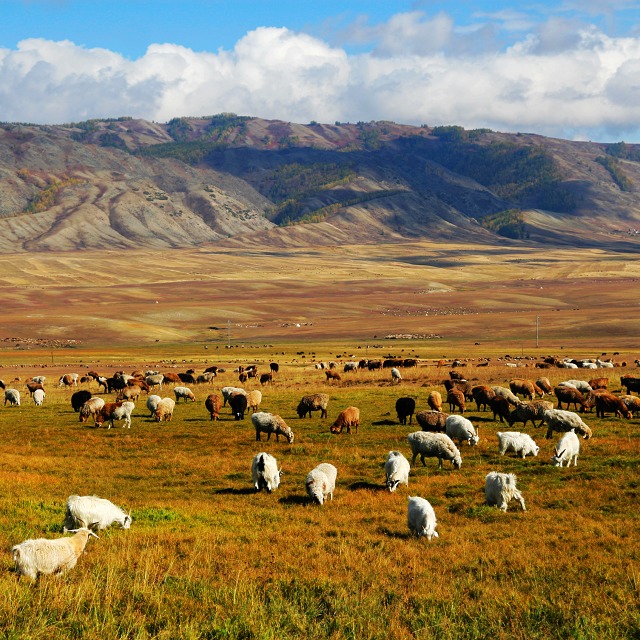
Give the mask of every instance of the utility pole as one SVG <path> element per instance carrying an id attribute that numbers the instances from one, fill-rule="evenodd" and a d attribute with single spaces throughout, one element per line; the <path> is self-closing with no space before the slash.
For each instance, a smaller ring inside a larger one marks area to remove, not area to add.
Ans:
<path id="1" fill-rule="evenodd" d="M 227 323 L 228 325 L 228 348 L 232 347 L 231 346 L 231 337 L 230 328 L 231 324 L 229 319 Z"/>
<path id="2" fill-rule="evenodd" d="M 536 348 L 538 348 L 539 344 L 539 316 L 536 316 Z"/>

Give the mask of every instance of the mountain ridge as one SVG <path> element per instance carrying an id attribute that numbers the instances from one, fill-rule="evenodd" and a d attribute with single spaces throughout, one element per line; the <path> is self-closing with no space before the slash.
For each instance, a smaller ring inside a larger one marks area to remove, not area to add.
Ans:
<path id="1" fill-rule="evenodd" d="M 165 124 L 122 118 L 56 125 L 0 124 L 0 216 L 4 223 L 0 241 L 1 253 L 149 247 L 189 247 L 208 243 L 235 248 L 268 241 L 281 247 L 358 242 L 373 244 L 424 239 L 447 241 L 467 239 L 482 243 L 527 242 L 591 247 L 604 242 L 632 248 L 637 244 L 635 229 L 640 227 L 640 207 L 636 195 L 640 177 L 637 146 L 564 141 L 531 134 L 466 131 L 459 127 L 419 127 L 388 122 L 319 124 L 297 124 L 224 114 L 202 118 L 176 118 Z"/>

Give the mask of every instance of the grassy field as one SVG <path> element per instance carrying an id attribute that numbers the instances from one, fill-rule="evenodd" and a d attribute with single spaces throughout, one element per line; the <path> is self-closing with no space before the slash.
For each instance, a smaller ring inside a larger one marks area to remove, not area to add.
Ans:
<path id="1" fill-rule="evenodd" d="M 177 405 L 173 422 L 156 424 L 139 401 L 131 429 L 98 429 L 80 424 L 69 403 L 71 391 L 55 389 L 58 374 L 93 366 L 103 373 L 165 361 L 164 370 L 185 371 L 179 355 L 201 372 L 204 365 L 200 349 L 73 351 L 55 353 L 57 367 L 42 369 L 49 352 L 6 353 L 1 378 L 24 392 L 24 379 L 39 372 L 48 374 L 46 405 L 37 408 L 24 393 L 22 407 L 0 407 L 0 542 L 5 550 L 0 577 L 0 619 L 4 638 L 416 638 L 640 638 L 638 516 L 640 419 L 584 417 L 595 437 L 583 442 L 577 468 L 553 468 L 550 463 L 555 440 L 544 440 L 544 429 L 525 428 L 542 448 L 538 457 L 523 460 L 497 454 L 497 431 L 507 429 L 473 406 L 466 413 L 480 430 L 478 447 L 462 446 L 463 467 L 455 472 L 447 462 L 440 471 L 434 458 L 412 469 L 409 486 L 390 494 L 384 487 L 384 461 L 389 450 L 396 449 L 411 457 L 406 437 L 417 425 L 398 425 L 393 405 L 403 394 L 417 398 L 418 409 L 426 409 L 426 396 L 447 374 L 432 364 L 405 371 L 401 386 L 391 386 L 387 372 L 358 373 L 332 386 L 309 364 L 311 347 L 302 343 L 277 347 L 208 354 L 208 363 L 265 362 L 280 354 L 281 370 L 274 385 L 263 387 L 263 410 L 281 414 L 295 433 L 295 442 L 256 442 L 249 418 L 236 422 L 225 407 L 220 422 L 210 422 L 203 403 L 207 394 L 237 381 L 236 373 L 224 373 L 211 385 L 194 387 L 197 402 Z M 10 546 L 28 538 L 61 536 L 65 499 L 72 493 L 104 496 L 133 513 L 132 529 L 103 531 L 99 540 L 91 540 L 74 570 L 60 578 L 45 576 L 35 585 L 13 573 Z M 484 477 L 491 470 L 515 472 L 528 510 L 513 505 L 506 514 L 484 505 Z M 406 522 L 408 495 L 427 497 L 437 513 L 439 538 L 431 542 L 410 537 Z M 320 462 L 331 462 L 339 469 L 335 498 L 321 507 L 309 505 L 304 489 L 305 475 Z M 251 458 L 260 450 L 274 454 L 284 470 L 281 487 L 271 495 L 254 493 L 250 473 Z M 329 392 L 329 419 L 299 419 L 294 411 L 302 394 Z M 361 408 L 362 422 L 359 435 L 332 435 L 328 428 L 339 411 L 350 404 Z M 486 368 L 465 370 L 473 381 L 505 384 L 514 372 L 497 363 Z M 348 343 L 320 344 L 317 358 L 344 353 Z M 576 372 L 553 370 L 548 374 L 553 383 L 574 376 Z M 395 350 L 411 356 L 419 347 L 397 342 Z M 621 368 L 610 372 L 612 390 L 618 391 Z M 517 375 L 535 376 L 534 370 L 518 369 Z"/>

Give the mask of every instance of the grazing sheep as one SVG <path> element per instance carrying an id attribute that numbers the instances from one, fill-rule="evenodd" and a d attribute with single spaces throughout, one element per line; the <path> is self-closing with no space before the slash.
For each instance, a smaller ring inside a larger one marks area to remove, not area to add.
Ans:
<path id="1" fill-rule="evenodd" d="M 205 407 L 209 412 L 211 421 L 219 420 L 219 416 L 220 410 L 222 406 L 222 402 L 221 397 L 214 393 L 208 396 L 205 401 Z"/>
<path id="2" fill-rule="evenodd" d="M 530 400 L 533 400 L 537 392 L 536 390 L 537 386 L 532 380 L 516 378 L 511 380 L 509 384 L 511 392 L 516 395 L 519 394 Z M 538 387 L 543 396 L 544 392 Z"/>
<path id="3" fill-rule="evenodd" d="M 554 465 L 562 467 L 565 462 L 567 463 L 568 468 L 573 460 L 574 466 L 577 466 L 577 460 L 580 449 L 580 442 L 575 432 L 572 429 L 563 435 L 556 446 L 554 456 L 550 459 Z"/>
<path id="4" fill-rule="evenodd" d="M 175 407 L 176 403 L 173 399 L 169 397 L 165 397 L 160 400 L 157 405 L 154 415 L 156 422 L 165 421 L 171 421 Z"/>
<path id="5" fill-rule="evenodd" d="M 294 440 L 294 435 L 290 428 L 286 425 L 285 421 L 278 415 L 265 412 L 258 412 L 251 415 L 251 420 L 256 432 L 256 440 L 260 442 L 262 432 L 267 433 L 267 440 L 269 440 L 272 433 L 276 433 L 276 441 L 279 441 L 279 435 L 283 435 L 291 445 Z"/>
<path id="6" fill-rule="evenodd" d="M 58 387 L 61 388 L 65 387 L 78 386 L 78 380 L 79 376 L 76 372 L 71 374 L 64 374 L 59 378 Z"/>
<path id="7" fill-rule="evenodd" d="M 247 409 L 250 409 L 254 414 L 258 410 L 262 400 L 262 392 L 258 389 L 250 391 L 247 395 Z"/>
<path id="8" fill-rule="evenodd" d="M 507 452 L 512 451 L 518 456 L 524 458 L 528 455 L 538 456 L 539 448 L 534 441 L 528 434 L 517 432 L 497 432 L 499 444 L 499 454 L 504 456 Z"/>
<path id="9" fill-rule="evenodd" d="M 425 498 L 417 497 L 408 497 L 408 504 L 407 521 L 410 532 L 418 537 L 426 536 L 429 541 L 440 536 L 436 531 L 437 523 L 435 513 L 430 503 Z"/>
<path id="10" fill-rule="evenodd" d="M 351 372 L 357 372 L 358 368 L 358 363 L 354 362 L 346 362 L 344 365 L 343 371 L 344 373 Z"/>
<path id="11" fill-rule="evenodd" d="M 511 405 L 516 406 L 521 402 L 519 398 L 515 395 L 508 389 L 504 387 L 498 386 L 493 386 L 492 389 L 496 395 L 505 398 Z"/>
<path id="12" fill-rule="evenodd" d="M 135 403 L 142 391 L 141 387 L 137 386 L 127 386 L 119 392 L 116 397 L 116 401 L 130 401 Z"/>
<path id="13" fill-rule="evenodd" d="M 632 413 L 623 400 L 610 393 L 603 393 L 595 396 L 596 416 L 604 418 L 607 412 L 611 412 L 615 415 L 621 418 L 623 417 L 628 419 L 632 419 Z"/>
<path id="14" fill-rule="evenodd" d="M 477 405 L 478 411 L 482 410 L 484 407 L 485 411 L 487 407 L 491 398 L 495 397 L 495 393 L 492 388 L 485 385 L 478 385 L 471 388 L 472 398 L 474 399 Z"/>
<path id="15" fill-rule="evenodd" d="M 454 411 L 456 407 L 459 409 L 461 414 L 464 414 L 465 408 L 465 397 L 463 392 L 456 388 L 453 388 L 448 391 L 447 397 L 447 401 L 449 405 L 450 412 Z"/>
<path id="16" fill-rule="evenodd" d="M 516 422 L 523 422 L 523 427 L 525 427 L 529 419 L 535 428 L 542 425 L 544 421 L 544 410 L 553 409 L 553 402 L 542 400 L 535 400 L 529 403 L 522 403 L 514 408 L 510 413 L 507 420 L 510 427 Z M 540 424 L 536 425 L 535 420 L 540 420 Z"/>
<path id="17" fill-rule="evenodd" d="M 42 406 L 44 400 L 46 395 L 43 389 L 36 389 L 32 395 L 34 402 L 36 406 Z"/>
<path id="18" fill-rule="evenodd" d="M 164 375 L 160 373 L 155 374 L 150 374 L 146 376 L 145 381 L 150 387 L 157 386 L 161 388 L 164 380 Z"/>
<path id="19" fill-rule="evenodd" d="M 453 441 L 458 440 L 458 445 L 461 446 L 463 442 L 467 442 L 469 446 L 477 445 L 479 441 L 479 437 L 476 432 L 476 430 L 470 420 L 460 415 L 450 415 L 445 422 L 445 432 Z"/>
<path id="20" fill-rule="evenodd" d="M 640 378 L 626 375 L 620 377 L 621 387 L 626 389 L 627 395 L 630 395 L 634 390 L 636 393 L 640 393 Z"/>
<path id="21" fill-rule="evenodd" d="M 417 422 L 420 426 L 422 431 L 429 432 L 445 432 L 446 424 L 446 420 L 450 415 L 446 413 L 437 411 L 421 411 L 415 414 Z"/>
<path id="22" fill-rule="evenodd" d="M 229 403 L 231 411 L 234 416 L 236 421 L 244 420 L 244 416 L 247 410 L 247 395 L 239 393 L 233 393 L 229 399 Z"/>
<path id="23" fill-rule="evenodd" d="M 390 492 L 394 492 L 400 484 L 404 484 L 408 487 L 409 482 L 408 479 L 410 471 L 410 464 L 403 454 L 397 451 L 389 451 L 385 464 L 386 486 Z"/>
<path id="24" fill-rule="evenodd" d="M 442 412 L 442 398 L 441 394 L 437 391 L 432 391 L 429 395 L 427 399 L 427 403 L 431 409 L 438 412 Z"/>
<path id="25" fill-rule="evenodd" d="M 420 455 L 423 466 L 426 466 L 425 461 L 425 457 L 437 457 L 439 462 L 439 468 L 442 468 L 442 460 L 451 460 L 454 469 L 460 469 L 462 461 L 459 451 L 451 439 L 445 434 L 420 431 L 409 434 L 407 438 L 412 450 L 413 455 L 411 463 L 412 467 L 415 463 L 416 457 Z"/>
<path id="26" fill-rule="evenodd" d="M 158 405 L 162 398 L 157 395 L 153 394 L 149 395 L 146 403 L 147 408 L 150 412 L 150 417 L 153 417 L 157 409 Z"/>
<path id="27" fill-rule="evenodd" d="M 230 398 L 233 393 L 239 393 L 247 395 L 244 389 L 236 387 L 227 386 L 222 388 L 221 391 L 223 398 L 223 407 L 226 405 Z"/>
<path id="28" fill-rule="evenodd" d="M 281 470 L 278 469 L 276 458 L 265 452 L 261 452 L 254 456 L 251 469 L 252 474 L 252 478 L 256 491 L 260 491 L 264 489 L 269 493 L 278 488 L 280 481 Z"/>
<path id="29" fill-rule="evenodd" d="M 4 405 L 6 406 L 8 401 L 10 406 L 20 406 L 20 392 L 15 389 L 10 388 L 5 390 L 5 400 Z"/>
<path id="30" fill-rule="evenodd" d="M 539 377 L 534 383 L 546 393 L 549 394 L 553 392 L 553 388 L 548 378 L 544 377 Z"/>
<path id="31" fill-rule="evenodd" d="M 640 412 L 640 399 L 638 396 L 628 395 L 624 395 L 619 397 L 624 403 L 629 411 L 633 414 L 639 412 Z"/>
<path id="32" fill-rule="evenodd" d="M 401 382 L 402 378 L 400 371 L 396 368 L 395 367 L 391 369 L 391 372 L 392 384 L 398 384 Z"/>
<path id="33" fill-rule="evenodd" d="M 87 422 L 90 417 L 96 417 L 97 413 L 105 406 L 105 402 L 102 398 L 98 397 L 92 397 L 83 404 L 79 412 L 79 421 L 83 423 Z"/>
<path id="34" fill-rule="evenodd" d="M 609 382 L 609 378 L 602 377 L 600 378 L 595 378 L 588 381 L 588 383 L 592 390 L 601 389 L 607 389 Z"/>
<path id="35" fill-rule="evenodd" d="M 554 394 L 556 395 L 558 402 L 558 409 L 562 409 L 562 403 L 566 404 L 567 411 L 572 403 L 577 411 L 579 405 L 584 410 L 586 406 L 586 400 L 582 393 L 575 387 L 564 385 L 560 385 L 554 388 Z"/>
<path id="36" fill-rule="evenodd" d="M 95 427 L 98 427 L 106 421 L 108 421 L 108 429 L 112 428 L 114 425 L 114 420 L 124 420 L 123 427 L 131 428 L 131 412 L 135 409 L 135 405 L 131 402 L 116 402 L 114 403 L 105 403 L 103 407 L 96 413 L 95 422 Z"/>
<path id="37" fill-rule="evenodd" d="M 28 381 L 25 385 L 30 395 L 34 395 L 32 394 L 37 390 L 44 390 L 43 385 L 40 383 L 36 382 L 32 380 L 33 381 Z"/>
<path id="38" fill-rule="evenodd" d="M 101 530 L 117 523 L 122 529 L 129 529 L 132 521 L 131 516 L 108 500 L 94 496 L 84 496 L 72 495 L 67 498 L 64 528 L 65 532 L 72 529 L 85 528 Z"/>
<path id="39" fill-rule="evenodd" d="M 496 506 L 503 511 L 507 512 L 508 503 L 512 500 L 518 501 L 523 511 L 526 511 L 525 502 L 520 492 L 516 487 L 516 483 L 517 479 L 515 475 L 510 473 L 501 473 L 493 471 L 488 474 L 485 478 L 485 504 L 488 506 Z"/>
<path id="40" fill-rule="evenodd" d="M 197 376 L 196 381 L 197 384 L 203 384 L 211 382 L 215 379 L 216 375 L 215 373 L 211 372 L 204 372 L 204 373 Z"/>
<path id="41" fill-rule="evenodd" d="M 307 475 L 305 484 L 307 493 L 312 501 L 322 505 L 328 495 L 332 501 L 337 475 L 337 471 L 336 467 L 328 463 L 322 463 L 317 466 Z"/>
<path id="42" fill-rule="evenodd" d="M 55 539 L 30 539 L 12 547 L 13 560 L 15 564 L 15 571 L 20 575 L 25 575 L 34 582 L 39 574 L 51 574 L 60 575 L 73 568 L 85 549 L 89 536 L 99 537 L 88 528 L 82 528 L 74 531 L 74 536 Z"/>
<path id="43" fill-rule="evenodd" d="M 396 411 L 399 423 L 405 425 L 407 424 L 407 416 L 409 419 L 409 424 L 411 424 L 416 404 L 415 399 L 408 397 L 402 397 L 397 400 L 395 406 Z"/>
<path id="44" fill-rule="evenodd" d="M 567 386 L 577 388 L 581 393 L 585 394 L 593 390 L 592 389 L 588 382 L 582 380 L 573 379 L 562 382 L 560 382 L 558 386 Z"/>
<path id="45" fill-rule="evenodd" d="M 273 373 L 269 372 L 270 373 L 264 373 L 260 375 L 260 379 L 259 380 L 262 385 L 273 382 Z"/>
<path id="46" fill-rule="evenodd" d="M 490 398 L 488 404 L 493 413 L 493 420 L 495 421 L 498 416 L 501 422 L 508 421 L 510 413 L 509 412 L 509 407 L 511 406 L 507 399 L 499 395 L 495 395 L 494 397 Z"/>
<path id="47" fill-rule="evenodd" d="M 297 413 L 300 418 L 304 418 L 308 414 L 310 419 L 312 416 L 312 411 L 321 411 L 321 419 L 327 417 L 327 407 L 329 399 L 329 395 L 322 393 L 303 396 L 297 408 Z"/>
<path id="48" fill-rule="evenodd" d="M 71 399 L 71 406 L 75 412 L 79 412 L 82 407 L 92 396 L 91 392 L 87 390 L 81 390 L 72 394 Z"/>
<path id="49" fill-rule="evenodd" d="M 360 422 L 360 410 L 356 407 L 350 406 L 341 412 L 334 423 L 330 428 L 331 433 L 340 434 L 345 426 L 349 435 L 351 432 L 351 428 L 354 427 L 357 435 Z"/>
<path id="50" fill-rule="evenodd" d="M 327 383 L 331 380 L 341 381 L 341 377 L 339 373 L 337 371 L 331 370 L 330 370 L 325 371 L 325 372 Z"/>
<path id="51" fill-rule="evenodd" d="M 178 374 L 172 372 L 168 372 L 163 374 L 163 384 L 167 384 L 180 385 L 182 382 Z"/>
<path id="52" fill-rule="evenodd" d="M 175 398 L 177 403 L 181 398 L 184 399 L 185 403 L 189 400 L 195 403 L 195 396 L 192 392 L 188 387 L 180 386 L 176 386 L 174 389 Z"/>
<path id="53" fill-rule="evenodd" d="M 44 385 L 46 378 L 46 376 L 42 375 L 38 375 L 40 376 L 36 376 L 32 377 L 32 381 L 38 383 L 42 385 Z"/>
<path id="54" fill-rule="evenodd" d="M 572 430 L 581 435 L 586 439 L 592 437 L 592 431 L 582 420 L 580 416 L 576 413 L 564 410 L 552 409 L 543 411 L 544 421 L 547 425 L 548 429 L 546 436 L 547 439 L 551 438 L 553 431 L 562 432 L 567 432 Z"/>

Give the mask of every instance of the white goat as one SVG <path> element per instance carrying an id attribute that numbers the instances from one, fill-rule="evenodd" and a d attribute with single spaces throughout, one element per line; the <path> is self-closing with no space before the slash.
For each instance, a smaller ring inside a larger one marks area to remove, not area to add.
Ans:
<path id="1" fill-rule="evenodd" d="M 307 475 L 305 484 L 307 493 L 312 501 L 322 505 L 328 495 L 333 500 L 333 493 L 335 489 L 335 484 L 337 476 L 337 471 L 336 467 L 328 463 L 321 463 L 316 467 Z"/>
<path id="2" fill-rule="evenodd" d="M 531 437 L 527 434 L 519 432 L 497 432 L 499 444 L 499 454 L 502 455 L 512 450 L 515 454 L 524 458 L 528 455 L 538 456 L 539 451 L 539 447 Z"/>
<path id="3" fill-rule="evenodd" d="M 36 389 L 33 394 L 33 399 L 36 406 L 42 406 L 44 400 L 46 395 L 43 389 Z"/>
<path id="4" fill-rule="evenodd" d="M 20 392 L 15 389 L 10 388 L 5 390 L 5 403 L 4 401 L 5 407 L 8 401 L 11 406 L 20 406 Z"/>
<path id="5" fill-rule="evenodd" d="M 445 433 L 453 440 L 458 440 L 458 444 L 461 445 L 464 440 L 470 445 L 477 445 L 479 441 L 479 437 L 471 421 L 461 415 L 450 415 L 446 418 L 445 425 Z"/>
<path id="6" fill-rule="evenodd" d="M 410 465 L 407 459 L 398 451 L 389 451 L 385 465 L 386 485 L 390 492 L 394 492 L 400 484 L 404 484 L 408 487 L 409 481 Z"/>
<path id="7" fill-rule="evenodd" d="M 106 528 L 115 523 L 124 529 L 129 529 L 132 521 L 131 516 L 108 500 L 94 496 L 84 496 L 72 495 L 67 498 L 64 528 L 65 532 L 72 529 L 87 528 L 101 530 Z"/>
<path id="8" fill-rule="evenodd" d="M 54 574 L 59 575 L 73 568 L 85 549 L 89 536 L 98 537 L 90 528 L 82 528 L 74 531 L 74 536 L 55 539 L 30 539 L 12 547 L 12 553 L 16 572 L 20 575 L 25 575 L 34 582 L 39 574 Z"/>
<path id="9" fill-rule="evenodd" d="M 510 473 L 501 473 L 493 471 L 488 474 L 485 479 L 485 504 L 489 506 L 496 506 L 501 510 L 506 512 L 508 504 L 511 500 L 515 500 L 519 502 L 524 512 L 526 509 L 524 500 L 516 485 L 517 479 L 515 475 Z"/>
<path id="10" fill-rule="evenodd" d="M 260 491 L 264 489 L 269 493 L 278 488 L 280 481 L 281 470 L 277 467 L 277 461 L 275 457 L 265 452 L 261 452 L 254 456 L 251 469 L 252 474 L 252 478 L 256 491 Z"/>
<path id="11" fill-rule="evenodd" d="M 408 497 L 408 514 L 407 518 L 409 531 L 419 537 L 426 536 L 428 540 L 439 537 L 438 533 L 435 530 L 437 526 L 435 513 L 432 506 L 426 499 L 419 497 Z"/>
<path id="12" fill-rule="evenodd" d="M 580 440 L 574 431 L 569 431 L 563 435 L 556 446 L 554 456 L 550 459 L 555 466 L 563 467 L 564 462 L 566 462 L 568 467 L 570 466 L 572 461 L 576 467 L 580 448 Z"/>

